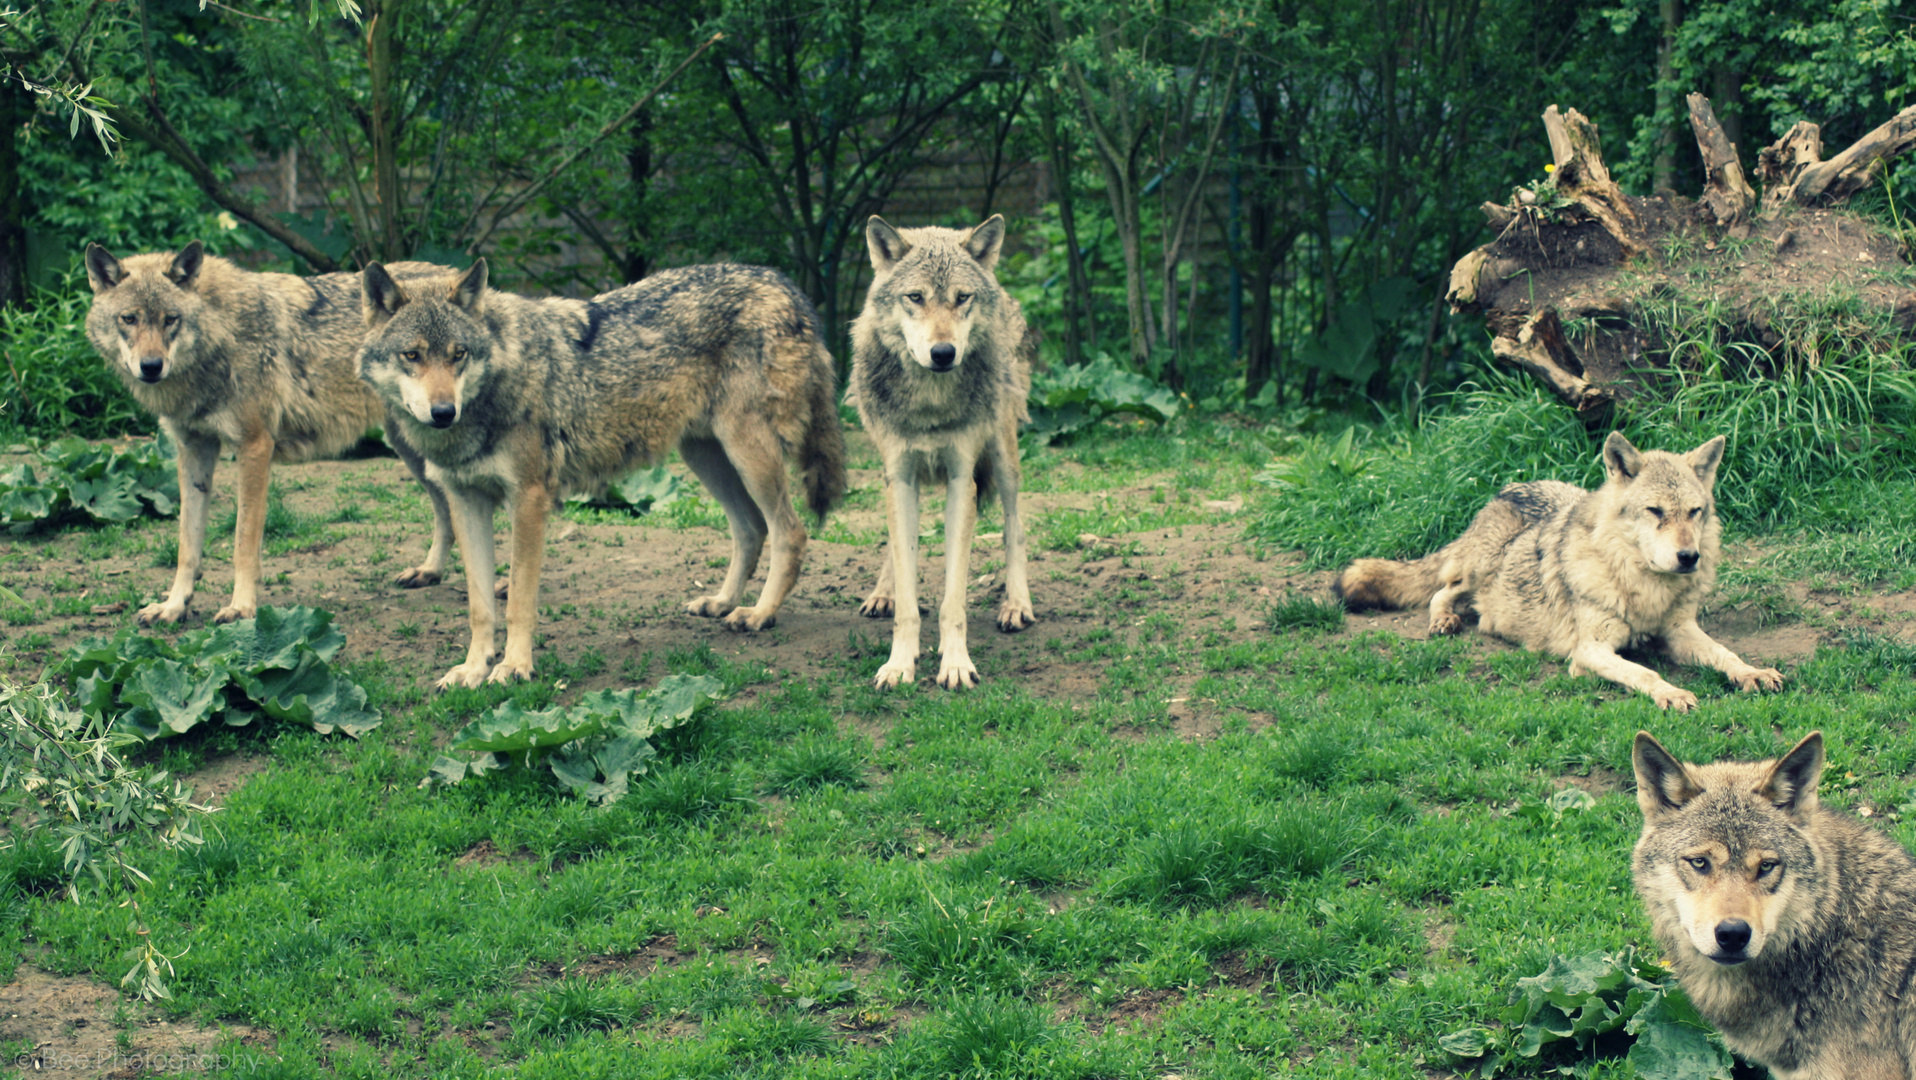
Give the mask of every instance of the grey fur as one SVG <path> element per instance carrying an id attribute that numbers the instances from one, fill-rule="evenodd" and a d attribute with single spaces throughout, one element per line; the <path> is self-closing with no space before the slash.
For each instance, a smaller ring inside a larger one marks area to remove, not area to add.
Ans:
<path id="1" fill-rule="evenodd" d="M 545 515 L 567 493 L 597 491 L 635 468 L 657 462 L 675 446 L 727 512 L 735 542 L 730 571 L 719 593 L 693 601 L 687 609 L 744 631 L 769 627 L 796 577 L 806 537 L 786 494 L 785 464 L 798 463 L 809 506 L 819 518 L 844 494 L 846 482 L 831 360 L 819 337 L 817 314 L 789 280 L 771 269 L 733 265 L 697 266 L 664 272 L 589 300 L 533 299 L 488 289 L 484 260 L 465 273 L 422 283 L 394 282 L 377 263 L 364 272 L 363 296 L 370 333 L 361 355 L 360 373 L 387 401 L 394 423 L 425 456 L 428 473 L 447 487 L 468 572 L 473 635 L 467 661 L 447 674 L 441 686 L 528 676 Z M 479 586 L 493 568 L 491 515 L 501 502 L 513 505 L 513 545 L 504 658 L 491 666 L 495 616 L 491 589 Z M 754 571 L 769 529 L 773 566 L 756 608 L 740 607 L 745 584 Z"/>
<path id="2" fill-rule="evenodd" d="M 1781 1080 L 1910 1080 L 1916 1051 L 1916 860 L 1890 838 L 1850 816 L 1819 806 L 1815 789 L 1825 761 L 1821 733 L 1812 732 L 1781 758 L 1757 762 L 1681 763 L 1648 733 L 1638 732 L 1632 755 L 1644 825 L 1633 855 L 1633 878 L 1660 947 L 1692 1001 L 1738 1055 L 1766 1066 Z"/>
<path id="3" fill-rule="evenodd" d="M 995 489 L 1005 510 L 1005 598 L 996 623 L 1005 632 L 1020 631 L 1036 622 L 1027 585 L 1024 530 L 1016 507 L 1019 481 L 1018 428 L 1028 417 L 1030 363 L 1028 331 L 1016 301 L 1002 291 L 993 273 L 1004 237 L 1004 219 L 994 216 L 971 230 L 932 228 L 897 230 L 876 216 L 868 221 L 867 238 L 874 276 L 863 311 L 854 324 L 850 398 L 885 461 L 889 540 L 878 582 L 860 610 L 869 617 L 894 617 L 892 654 L 875 679 L 880 688 L 914 680 L 919 646 L 917 547 L 920 485 L 946 483 L 946 589 L 940 616 L 940 685 L 951 689 L 975 684 L 979 678 L 968 652 L 964 593 L 976 508 Z"/>
<path id="4" fill-rule="evenodd" d="M 1781 673 L 1750 666 L 1704 633 L 1696 623 L 1697 610 L 1713 586 L 1721 547 L 1712 491 L 1725 440 L 1719 436 L 1685 455 L 1636 449 L 1621 433 L 1611 432 L 1600 455 L 1609 478 L 1593 493 L 1556 480 L 1510 485 L 1479 512 L 1458 540 L 1413 563 L 1359 558 L 1339 575 L 1333 588 L 1350 608 L 1430 606 L 1432 634 L 1461 632 L 1464 612 L 1474 608 L 1480 629 L 1528 648 L 1569 658 L 1573 675 L 1587 670 L 1652 696 L 1662 708 L 1692 709 L 1697 699 L 1649 669 L 1618 656 L 1617 650 L 1661 641 L 1679 662 L 1705 664 L 1725 673 L 1739 689 L 1781 689 Z"/>
<path id="5" fill-rule="evenodd" d="M 237 450 L 241 465 L 233 599 L 214 616 L 220 622 L 255 614 L 269 464 L 337 455 L 384 422 L 384 406 L 356 377 L 354 359 L 365 332 L 358 308 L 358 275 L 342 273 L 313 277 L 251 272 L 211 255 L 196 240 L 176 254 L 152 253 L 118 259 L 99 244 L 88 245 L 85 262 L 94 297 L 87 321 L 88 336 L 137 401 L 155 415 L 177 447 L 181 493 L 180 538 L 176 576 L 167 597 L 138 613 L 139 623 L 175 622 L 186 612 L 200 570 L 212 473 L 221 446 Z M 417 454 L 389 431 L 389 440 L 427 490 L 435 509 L 435 539 L 425 561 L 401 574 L 396 583 L 410 588 L 439 581 L 449 545 L 450 527 L 445 498 L 424 476 Z M 394 270 L 405 280 L 444 273 L 443 267 L 402 262 Z"/>

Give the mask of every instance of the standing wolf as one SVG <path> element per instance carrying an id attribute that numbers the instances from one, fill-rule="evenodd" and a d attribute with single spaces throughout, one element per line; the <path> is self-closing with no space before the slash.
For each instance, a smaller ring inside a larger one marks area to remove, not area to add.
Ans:
<path id="1" fill-rule="evenodd" d="M 1359 558 L 1341 573 L 1333 588 L 1352 610 L 1429 605 L 1431 634 L 1453 634 L 1463 629 L 1459 605 L 1475 607 L 1480 629 L 1531 649 L 1568 657 L 1572 676 L 1588 671 L 1650 695 L 1660 707 L 1687 711 L 1697 703 L 1694 695 L 1667 682 L 1654 671 L 1620 657 L 1616 650 L 1660 638 L 1677 662 L 1705 664 L 1722 672 L 1742 690 L 1782 688 L 1780 672 L 1751 666 L 1700 630 L 1696 611 L 1712 587 L 1721 544 L 1711 491 L 1725 441 L 1720 435 L 1684 456 L 1662 451 L 1639 452 L 1621 433 L 1611 432 L 1601 450 L 1607 481 L 1594 493 L 1555 480 L 1508 485 L 1477 516 L 1459 539 L 1414 563 Z"/>
<path id="2" fill-rule="evenodd" d="M 117 259 L 98 243 L 88 245 L 85 262 L 94 297 L 87 320 L 88 336 L 141 405 L 153 413 L 176 446 L 181 502 L 176 576 L 166 597 L 137 613 L 140 625 L 177 622 L 189 605 L 202 562 L 211 479 L 222 444 L 236 449 L 239 465 L 233 599 L 214 616 L 217 623 L 255 615 L 270 465 L 338 454 L 384 423 L 384 403 L 357 379 L 353 361 L 366 332 L 357 304 L 357 274 L 341 273 L 310 277 L 246 271 L 219 257 L 206 256 L 197 240 L 176 254 L 156 253 Z M 389 440 L 431 497 L 435 516 L 434 538 L 426 560 L 395 579 L 403 588 L 435 584 L 442 575 L 449 545 L 449 514 L 443 493 L 425 479 L 418 455 L 389 429 Z M 394 269 L 404 277 L 443 273 L 443 267 L 405 262 Z"/>
<path id="3" fill-rule="evenodd" d="M 1020 477 L 1018 427 L 1027 417 L 1030 378 L 1025 324 L 1018 304 L 1001 290 L 992 272 L 1005 234 L 1004 218 L 995 215 L 969 231 L 935 228 L 897 230 L 875 215 L 868 221 L 867 240 L 874 276 L 864 310 L 855 322 L 851 397 L 884 462 L 890 543 L 875 588 L 860 609 L 868 617 L 894 616 L 893 649 L 874 680 L 880 689 L 914 681 L 920 634 L 917 566 L 921 484 L 946 482 L 946 588 L 940 615 L 940 686 L 950 689 L 976 685 L 980 677 L 967 652 L 965 594 L 977 507 L 997 488 L 1004 513 L 1005 597 L 996 622 L 1002 632 L 1017 632 L 1035 623 L 1026 575 L 1025 535 L 1016 504 Z"/>
<path id="4" fill-rule="evenodd" d="M 810 303 L 777 271 L 734 264 L 670 270 L 590 300 L 534 299 L 488 290 L 484 259 L 463 273 L 423 282 L 401 282 L 376 262 L 363 271 L 364 311 L 370 332 L 361 355 L 360 374 L 386 402 L 394 423 L 426 458 L 428 475 L 448 489 L 468 582 L 472 637 L 466 660 L 439 680 L 442 688 L 529 677 L 546 516 L 568 492 L 597 490 L 676 447 L 728 516 L 734 543 L 729 572 L 718 593 L 691 601 L 686 610 L 742 631 L 769 627 L 796 579 L 807 536 L 788 495 L 786 463 L 798 463 L 809 508 L 821 519 L 847 487 L 833 367 Z M 493 512 L 502 501 L 511 507 L 512 549 L 503 659 L 492 665 L 495 634 Z M 771 566 L 756 608 L 739 606 L 770 529 Z"/>
<path id="5" fill-rule="evenodd" d="M 1897 842 L 1851 817 L 1819 806 L 1816 789 L 1825 761 L 1821 732 L 1812 732 L 1779 760 L 1682 764 L 1648 733 L 1638 732 L 1632 753 L 1644 829 L 1634 851 L 1633 878 L 1660 947 L 1688 996 L 1737 1054 L 1768 1067 L 1780 1080 L 1910 1080 L 1916 1057 L 1916 863 Z"/>

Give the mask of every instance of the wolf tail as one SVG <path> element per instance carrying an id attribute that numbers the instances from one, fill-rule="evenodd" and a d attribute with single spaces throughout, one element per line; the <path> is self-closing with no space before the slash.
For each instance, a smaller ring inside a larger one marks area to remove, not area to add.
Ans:
<path id="1" fill-rule="evenodd" d="M 844 496 L 848 488 L 843 435 L 836 400 L 836 378 L 830 358 L 821 347 L 814 361 L 815 376 L 811 381 L 811 412 L 799 451 L 800 474 L 808 506 L 821 527 L 827 514 Z"/>
<path id="2" fill-rule="evenodd" d="M 1340 573 L 1333 584 L 1333 591 L 1349 610 L 1400 609 L 1422 606 L 1428 603 L 1439 589 L 1442 551 L 1417 560 L 1406 562 L 1369 558 L 1356 560 Z"/>

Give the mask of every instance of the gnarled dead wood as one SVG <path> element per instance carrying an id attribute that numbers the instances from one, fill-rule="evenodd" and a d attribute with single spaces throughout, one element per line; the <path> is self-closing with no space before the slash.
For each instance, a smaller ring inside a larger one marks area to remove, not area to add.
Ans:
<path id="1" fill-rule="evenodd" d="M 1698 93 L 1690 93 L 1686 99 L 1693 129 L 1706 171 L 1706 184 L 1701 200 L 1720 225 L 1729 226 L 1746 222 L 1757 197 L 1746 179 L 1734 145 L 1728 139 L 1714 113 L 1708 98 Z"/>
<path id="2" fill-rule="evenodd" d="M 1842 200 L 1874 182 L 1884 162 L 1916 145 L 1916 107 L 1911 105 L 1828 161 L 1818 161 L 1821 150 L 1819 129 L 1814 124 L 1800 123 L 1780 140 L 1762 152 L 1758 175 L 1771 185 L 1764 198 L 1765 213 L 1772 213 L 1786 203 L 1806 205 Z"/>
<path id="3" fill-rule="evenodd" d="M 1500 335 L 1492 340 L 1492 353 L 1498 360 L 1519 367 L 1540 380 L 1569 405 L 1580 412 L 1607 403 L 1613 396 L 1609 390 L 1591 385 L 1582 376 L 1582 367 L 1564 337 L 1561 323 L 1556 311 L 1548 309 L 1525 319 L 1514 336 Z"/>
<path id="4" fill-rule="evenodd" d="M 1479 279 L 1490 253 L 1488 247 L 1479 247 L 1460 258 L 1451 271 L 1446 298 L 1454 312 L 1462 312 L 1475 306 L 1478 299 Z"/>
<path id="5" fill-rule="evenodd" d="M 1627 259 L 1643 249 L 1637 236 L 1639 222 L 1625 195 L 1612 179 L 1603 160 L 1597 127 L 1575 109 L 1561 114 L 1555 104 L 1545 111 L 1543 117 L 1554 160 L 1554 181 L 1557 191 L 1599 224 L 1617 240 L 1623 257 Z"/>

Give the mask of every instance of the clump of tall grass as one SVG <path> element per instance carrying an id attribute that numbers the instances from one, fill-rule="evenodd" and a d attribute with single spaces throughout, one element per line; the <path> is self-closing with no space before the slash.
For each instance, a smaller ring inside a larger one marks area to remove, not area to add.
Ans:
<path id="1" fill-rule="evenodd" d="M 1715 491 L 1719 510 L 1732 531 L 1763 533 L 1808 528 L 1854 528 L 1869 524 L 1877 504 L 1872 485 L 1909 476 L 1916 459 L 1916 373 L 1911 370 L 1911 348 L 1885 329 L 1860 322 L 1863 311 L 1827 298 L 1820 309 L 1779 315 L 1770 322 L 1783 344 L 1766 351 L 1731 340 L 1723 329 L 1689 324 L 1687 338 L 1665 327 L 1674 366 L 1655 387 L 1617 404 L 1613 425 L 1641 448 L 1686 451 L 1720 434 L 1728 440 Z M 1592 488 L 1604 479 L 1597 451 L 1610 427 L 1587 431 L 1575 414 L 1531 381 L 1493 370 L 1455 394 L 1432 415 L 1392 419 L 1369 433 L 1354 429 L 1337 438 L 1315 437 L 1260 477 L 1276 491 L 1250 529 L 1254 536 L 1303 552 L 1315 566 L 1329 566 L 1357 556 L 1410 557 L 1429 552 L 1460 533 L 1477 510 L 1506 483 L 1554 478 Z"/>

